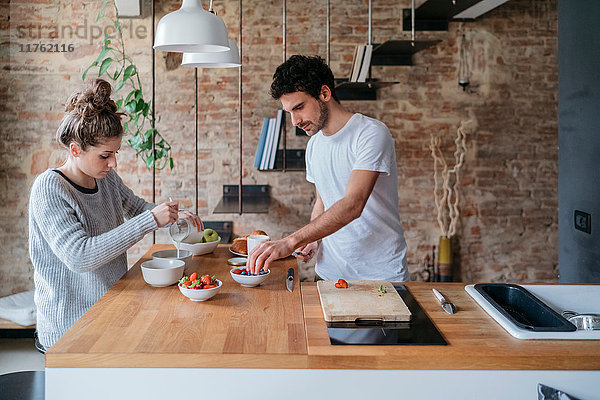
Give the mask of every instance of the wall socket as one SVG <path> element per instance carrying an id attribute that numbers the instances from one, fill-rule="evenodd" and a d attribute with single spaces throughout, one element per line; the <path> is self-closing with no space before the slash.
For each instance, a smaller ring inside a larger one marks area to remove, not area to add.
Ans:
<path id="1" fill-rule="evenodd" d="M 591 215 L 582 211 L 576 210 L 574 212 L 574 225 L 575 229 L 582 231 L 586 233 L 591 234 Z"/>

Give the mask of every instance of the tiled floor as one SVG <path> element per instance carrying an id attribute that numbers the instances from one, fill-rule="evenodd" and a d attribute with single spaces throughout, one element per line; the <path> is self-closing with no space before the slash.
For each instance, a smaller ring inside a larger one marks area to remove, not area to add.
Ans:
<path id="1" fill-rule="evenodd" d="M 24 371 L 43 371 L 45 364 L 44 355 L 38 352 L 35 348 L 33 339 L 25 339 L 3 338 L 0 341 L 0 375 L 11 372 Z"/>

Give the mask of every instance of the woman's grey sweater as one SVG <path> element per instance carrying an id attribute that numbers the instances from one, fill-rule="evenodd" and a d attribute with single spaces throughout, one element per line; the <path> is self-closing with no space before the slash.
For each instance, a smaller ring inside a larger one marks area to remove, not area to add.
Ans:
<path id="1" fill-rule="evenodd" d="M 35 300 L 37 311 L 37 327 L 40 343 L 48 349 L 127 271 L 126 250 L 156 228 L 157 224 L 151 212 L 153 205 L 136 196 L 122 181 L 115 171 L 111 171 L 104 179 L 97 179 L 97 190 L 86 190 L 75 185 L 53 170 L 48 170 L 37 177 L 31 189 L 29 205 L 29 254 L 34 268 Z"/>

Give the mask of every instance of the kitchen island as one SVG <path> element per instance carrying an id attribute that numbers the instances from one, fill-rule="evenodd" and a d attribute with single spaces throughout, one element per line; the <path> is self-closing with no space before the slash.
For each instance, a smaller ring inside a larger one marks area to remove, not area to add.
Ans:
<path id="1" fill-rule="evenodd" d="M 407 287 L 447 341 L 448 345 L 418 346 L 397 345 L 335 346 L 330 344 L 315 283 L 294 283 L 294 292 L 288 292 L 285 283 L 287 268 L 297 266 L 293 257 L 277 261 L 272 267 L 271 275 L 260 287 L 243 288 L 230 277 L 227 259 L 232 256 L 227 245 L 221 245 L 211 254 L 193 257 L 186 271 L 212 275 L 223 281 L 223 288 L 215 297 L 205 302 L 192 302 L 181 294 L 176 286 L 154 288 L 143 282 L 139 265 L 150 258 L 152 253 L 172 246 L 156 245 L 46 353 L 46 399 L 69 399 L 164 398 L 196 393 L 209 394 L 216 398 L 275 398 L 340 397 L 355 398 L 379 395 L 413 398 L 536 398 L 536 383 L 544 383 L 584 399 L 600 398 L 600 340 L 519 340 L 512 337 L 480 308 L 464 290 L 465 283 L 407 283 Z M 458 307 L 458 314 L 447 315 L 431 293 L 433 285 Z"/>

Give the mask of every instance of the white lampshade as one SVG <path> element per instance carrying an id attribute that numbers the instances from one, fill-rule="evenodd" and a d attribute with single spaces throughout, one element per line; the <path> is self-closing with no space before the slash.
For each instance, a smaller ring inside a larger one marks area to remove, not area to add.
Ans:
<path id="1" fill-rule="evenodd" d="M 184 53 L 183 55 L 182 66 L 200 68 L 231 68 L 241 66 L 238 48 L 235 42 L 229 39 L 229 44 L 230 50 L 225 52 L 211 53 Z"/>
<path id="2" fill-rule="evenodd" d="M 225 25 L 221 19 L 214 14 L 203 9 L 201 0 L 183 0 L 182 7 L 178 10 L 170 13 L 161 18 L 157 25 L 154 44 L 154 49 L 163 51 L 174 52 L 190 52 L 194 53 L 217 52 L 224 52 L 229 50 L 227 33 Z"/>

